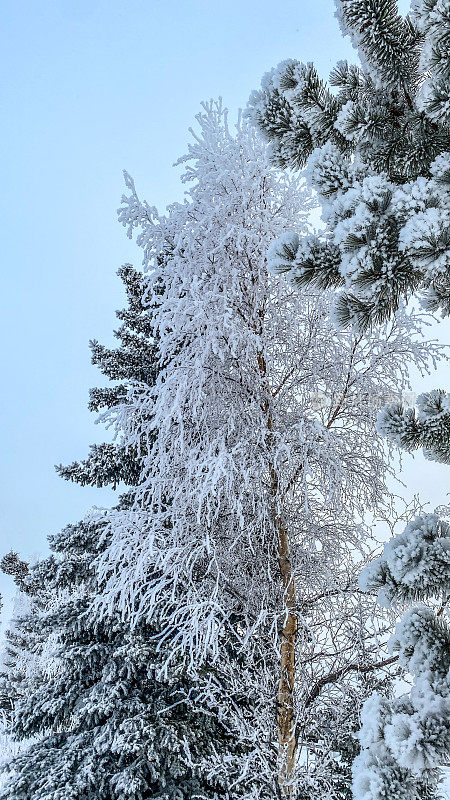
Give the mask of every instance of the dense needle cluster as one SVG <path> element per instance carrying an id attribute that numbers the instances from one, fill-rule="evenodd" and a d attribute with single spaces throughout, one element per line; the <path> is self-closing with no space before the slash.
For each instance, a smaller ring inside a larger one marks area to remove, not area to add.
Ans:
<path id="1" fill-rule="evenodd" d="M 450 411 L 448 394 L 443 390 L 435 390 L 419 395 L 417 401 L 417 410 L 410 408 L 405 408 L 401 403 L 388 406 L 379 414 L 378 427 L 379 432 L 399 447 L 411 452 L 419 448 L 423 448 L 423 454 L 427 459 L 448 464 L 450 463 Z"/>
<path id="2" fill-rule="evenodd" d="M 365 590 L 378 589 L 378 602 L 383 605 L 418 600 L 436 601 L 434 607 L 423 603 L 410 608 L 398 624 L 390 643 L 391 651 L 398 654 L 399 664 L 414 678 L 411 692 L 394 700 L 387 700 L 375 692 L 363 708 L 360 738 L 363 750 L 354 763 L 354 797 L 360 800 L 374 800 L 382 795 L 408 799 L 420 797 L 417 779 L 421 778 L 432 786 L 440 776 L 440 768 L 447 762 L 450 749 L 450 685 L 449 680 L 450 658 L 450 627 L 443 613 L 450 586 L 450 526 L 435 515 L 424 515 L 409 523 L 403 533 L 395 537 L 386 544 L 382 555 L 368 566 L 360 575 L 360 586 Z"/>

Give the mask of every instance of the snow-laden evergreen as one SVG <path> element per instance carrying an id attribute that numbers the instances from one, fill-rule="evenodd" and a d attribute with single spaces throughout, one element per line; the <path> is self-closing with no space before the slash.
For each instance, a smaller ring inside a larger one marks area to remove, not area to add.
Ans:
<path id="1" fill-rule="evenodd" d="M 394 600 L 408 600 L 421 599 L 435 594 L 439 595 L 450 582 L 450 526 L 435 515 L 429 514 L 417 518 L 408 524 L 403 533 L 394 537 L 385 544 L 382 556 L 372 562 L 362 573 L 359 582 L 363 590 L 378 588 L 378 603 L 389 606 Z"/>
<path id="2" fill-rule="evenodd" d="M 356 553 L 364 551 L 367 532 L 361 521 L 366 509 L 376 509 L 384 502 L 388 467 L 382 442 L 375 434 L 376 415 L 386 396 L 398 396 L 407 383 L 408 360 L 425 369 L 429 353 L 419 337 L 420 318 L 403 312 L 370 337 L 336 331 L 329 318 L 330 296 L 310 290 L 301 294 L 268 274 L 265 255 L 271 242 L 288 228 L 306 234 L 305 218 L 312 202 L 297 181 L 266 166 L 264 145 L 244 124 L 232 135 L 222 106 L 210 103 L 197 118 L 200 129 L 182 162 L 189 187 L 185 203 L 172 205 L 165 216 L 139 198 L 130 176 L 119 218 L 144 251 L 149 286 L 164 285 L 153 310 L 153 328 L 159 340 L 160 370 L 154 388 L 136 381 L 129 385 L 126 403 L 116 405 L 106 417 L 118 428 L 120 446 L 134 448 L 141 454 L 143 469 L 133 505 L 109 516 L 107 549 L 100 560 L 105 592 L 99 602 L 104 614 L 116 607 L 136 625 L 162 615 L 173 638 L 167 663 L 188 652 L 193 668 L 218 663 L 222 639 L 237 617 L 241 652 L 256 681 L 261 704 L 252 724 L 261 751 L 242 761 L 243 774 L 257 774 L 269 793 L 275 792 L 273 765 L 267 761 L 268 748 L 278 735 L 280 791 L 284 797 L 312 793 L 321 782 L 331 797 L 339 796 L 339 773 L 322 737 L 312 734 L 321 713 L 334 721 L 330 745 L 344 719 L 336 707 L 337 698 L 348 697 L 353 673 L 378 661 L 377 645 L 364 628 L 370 605 L 355 591 Z M 230 691 L 241 693 L 250 674 L 230 670 Z M 235 715 L 245 740 L 249 735 L 248 722 Z M 218 705 L 227 699 L 210 686 Z M 261 787 L 253 786 L 248 797 L 260 797 Z M 275 730 L 274 700 L 277 694 L 278 711 Z"/>
<path id="3" fill-rule="evenodd" d="M 413 799 L 420 796 L 418 779 L 426 780 L 432 787 L 440 778 L 440 768 L 448 764 L 450 751 L 450 628 L 445 604 L 450 587 L 450 525 L 432 513 L 417 518 L 406 526 L 405 531 L 388 542 L 381 556 L 364 569 L 360 578 L 361 588 L 366 591 L 378 589 L 378 602 L 384 605 L 421 599 L 435 602 L 430 605 L 422 604 L 410 607 L 398 624 L 390 643 L 391 651 L 398 654 L 399 664 L 414 678 L 410 693 L 391 701 L 375 693 L 366 703 L 363 710 L 360 739 L 363 750 L 354 763 L 354 796 L 356 800 L 378 800 L 385 797 Z"/>
<path id="4" fill-rule="evenodd" d="M 449 394 L 443 390 L 435 390 L 421 394 L 417 399 L 417 409 L 407 408 L 401 403 L 392 404 L 381 411 L 378 420 L 378 431 L 397 446 L 411 452 L 421 447 L 426 459 L 448 464 L 450 463 L 450 415 Z"/>
<path id="5" fill-rule="evenodd" d="M 14 597 L 11 618 L 6 629 L 0 657 L 0 792 L 8 779 L 6 764 L 32 743 L 32 739 L 18 739 L 11 734 L 11 723 L 14 717 L 14 707 L 20 693 L 20 686 L 34 683 L 38 675 L 46 673 L 49 662 L 44 646 L 35 647 L 39 636 L 32 626 L 22 626 L 22 620 L 30 615 L 33 605 L 33 599 L 24 591 L 25 581 L 29 575 L 29 565 L 18 557 L 17 553 L 12 551 L 1 559 L 0 569 L 14 579 L 17 589 Z"/>
<path id="6" fill-rule="evenodd" d="M 263 77 L 261 90 L 251 94 L 248 113 L 271 144 L 274 164 L 296 168 L 307 164 L 310 183 L 318 193 L 326 226 L 323 234 L 299 243 L 293 235 L 281 241 L 274 251 L 273 268 L 288 272 L 295 284 L 344 287 L 336 302 L 335 312 L 340 325 L 352 324 L 362 330 L 374 322 L 386 320 L 402 300 L 418 290 L 428 308 L 448 314 L 450 309 L 449 279 L 450 273 L 450 21 L 448 0 L 416 0 L 407 19 L 399 15 L 397 0 L 336 0 L 337 14 L 344 35 L 349 35 L 359 54 L 360 66 L 339 62 L 330 75 L 330 88 L 321 81 L 313 65 L 288 59 Z"/>

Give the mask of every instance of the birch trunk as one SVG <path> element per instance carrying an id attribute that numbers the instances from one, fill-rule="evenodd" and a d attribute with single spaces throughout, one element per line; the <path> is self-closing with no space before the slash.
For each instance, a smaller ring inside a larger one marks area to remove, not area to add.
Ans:
<path id="1" fill-rule="evenodd" d="M 295 584 L 291 561 L 290 542 L 287 528 L 283 518 L 280 502 L 280 487 L 278 474 L 275 466 L 271 462 L 270 471 L 270 487 L 272 499 L 273 519 L 276 537 L 277 555 L 283 593 L 283 622 L 281 632 L 280 663 L 280 674 L 277 693 L 277 727 L 279 766 L 278 780 L 281 800 L 292 800 L 293 796 L 292 780 L 294 773 L 297 745 L 295 733 L 294 702 L 295 673 L 296 669 L 295 658 L 295 649 L 298 624 Z M 267 427 L 269 452 L 273 442 L 273 419 L 270 406 L 270 390 L 267 384 L 268 397 L 267 402 Z M 263 356 L 259 355 L 258 362 L 261 375 L 267 380 L 266 363 Z"/>

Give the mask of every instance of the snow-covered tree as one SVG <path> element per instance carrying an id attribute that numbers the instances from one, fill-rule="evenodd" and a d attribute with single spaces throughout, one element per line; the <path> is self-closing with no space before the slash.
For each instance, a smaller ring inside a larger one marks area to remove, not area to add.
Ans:
<path id="1" fill-rule="evenodd" d="M 185 656 L 179 652 L 168 669 L 162 669 L 173 644 L 170 634 L 163 644 L 158 638 L 165 621 L 155 618 L 150 625 L 143 620 L 133 631 L 116 611 L 100 620 L 89 613 L 97 590 L 96 559 L 106 546 L 105 530 L 110 512 L 98 512 L 50 538 L 51 555 L 31 568 L 12 552 L 2 560 L 2 569 L 12 575 L 21 592 L 22 603 L 8 637 L 7 657 L 1 671 L 0 702 L 10 727 L 4 738 L 0 796 L 6 800 L 125 800 L 213 798 L 239 797 L 242 793 L 239 786 L 230 791 L 248 745 L 242 744 L 223 709 L 217 714 L 213 696 L 206 696 L 202 671 L 188 672 Z M 150 330 L 152 297 L 143 302 L 146 287 L 141 274 L 127 264 L 119 272 L 127 290 L 128 307 L 117 314 L 123 324 L 117 333 L 120 346 L 110 349 L 92 343 L 93 360 L 115 385 L 92 390 L 90 407 L 98 412 L 125 400 L 124 380 L 137 379 L 152 387 L 155 381 L 157 344 Z M 58 469 L 66 478 L 91 485 L 121 484 L 130 487 L 118 502 L 121 510 L 132 504 L 133 485 L 137 482 L 141 463 L 136 451 L 108 443 L 96 446 L 85 461 Z M 233 630 L 227 630 L 226 649 L 220 648 L 221 660 L 208 682 L 221 686 L 230 659 L 237 670 L 243 666 L 233 646 Z M 254 714 L 251 686 L 246 697 L 228 697 L 243 716 Z"/>
<path id="2" fill-rule="evenodd" d="M 95 340 L 90 343 L 92 356 L 92 362 L 113 385 L 107 387 L 93 388 L 90 393 L 89 409 L 94 412 L 103 412 L 126 400 L 126 382 L 130 380 L 139 380 L 150 386 L 154 384 L 156 377 L 158 350 L 157 342 L 152 332 L 151 315 L 152 299 L 148 297 L 144 304 L 144 294 L 146 290 L 141 273 L 128 263 L 119 269 L 118 274 L 124 285 L 127 298 L 127 307 L 115 313 L 122 324 L 114 334 L 121 344 L 116 348 L 108 348 L 100 344 Z M 100 487 L 110 485 L 115 489 L 120 482 L 131 487 L 138 482 L 140 474 L 140 461 L 136 450 L 121 447 L 116 443 L 105 442 L 91 446 L 90 454 L 85 460 L 66 466 L 60 465 L 57 470 L 61 476 L 68 480 L 72 480 L 82 485 L 92 485 Z M 160 289 L 157 285 L 152 292 L 156 295 Z"/>
<path id="3" fill-rule="evenodd" d="M 287 233 L 274 250 L 273 268 L 288 273 L 295 284 L 342 287 L 334 309 L 340 324 L 363 328 L 387 319 L 403 299 L 419 290 L 428 308 L 450 314 L 450 14 L 447 0 L 414 0 L 409 17 L 400 16 L 396 0 L 336 0 L 337 14 L 343 33 L 349 36 L 359 55 L 360 67 L 340 61 L 330 76 L 330 88 L 320 79 L 313 65 L 291 60 L 283 62 L 264 77 L 261 89 L 250 97 L 249 114 L 271 144 L 274 163 L 295 168 L 308 164 L 309 179 L 319 196 L 326 226 L 323 234 L 302 239 Z"/>
<path id="4" fill-rule="evenodd" d="M 261 750 L 242 760 L 243 776 L 251 769 L 261 782 L 250 789 L 249 798 L 279 792 L 285 798 L 305 795 L 319 775 L 330 796 L 339 797 L 337 767 L 317 730 L 318 713 L 333 719 L 334 733 L 343 722 L 335 699 L 350 692 L 348 676 L 373 669 L 378 657 L 374 641 L 367 643 L 364 628 L 368 605 L 355 586 L 357 552 L 363 551 L 367 532 L 362 521 L 366 509 L 375 509 L 385 500 L 387 464 L 381 440 L 374 435 L 376 415 L 386 396 L 398 395 L 405 385 L 408 359 L 423 368 L 429 355 L 418 341 L 419 319 L 404 312 L 369 337 L 335 330 L 329 318 L 330 295 L 311 290 L 299 293 L 268 274 L 265 255 L 271 242 L 288 228 L 303 236 L 310 199 L 295 179 L 281 175 L 265 164 L 265 146 L 247 126 L 239 124 L 235 136 L 230 133 L 223 107 L 210 102 L 197 117 L 200 129 L 189 149 L 183 179 L 190 185 L 185 202 L 171 205 L 166 216 L 139 199 L 129 175 L 120 219 L 143 249 L 149 285 L 165 285 L 155 304 L 152 323 L 159 342 L 159 371 L 154 388 L 137 381 L 129 385 L 126 403 L 115 405 L 109 415 L 123 438 L 119 446 L 134 448 L 142 455 L 143 468 L 132 506 L 111 515 L 108 526 L 109 545 L 100 561 L 104 584 L 103 609 L 120 608 L 136 625 L 162 614 L 173 637 L 166 665 L 186 651 L 196 669 L 219 662 L 221 644 L 236 618 L 246 670 L 230 670 L 228 692 L 245 692 L 251 675 L 260 694 L 259 714 L 251 721 L 235 716 L 246 740 L 251 726 Z M 277 736 L 279 760 L 278 790 L 267 754 Z M 227 703 L 227 695 L 210 686 L 217 703 Z"/>
<path id="5" fill-rule="evenodd" d="M 5 632 L 5 638 L 2 646 L 0 668 L 0 711 L 3 722 L 11 718 L 15 699 L 17 695 L 13 685 L 14 681 L 20 684 L 33 667 L 31 665 L 34 659 L 33 648 L 30 644 L 30 636 L 28 632 L 16 628 L 15 619 L 28 613 L 30 609 L 30 600 L 24 591 L 25 581 L 29 574 L 29 564 L 21 559 L 15 551 L 11 551 L 0 561 L 0 570 L 12 577 L 17 588 L 10 622 Z M 12 671 L 16 672 L 13 680 L 9 679 Z"/>
<path id="6" fill-rule="evenodd" d="M 377 589 L 379 603 L 383 606 L 414 601 L 432 601 L 410 607 L 397 627 L 390 644 L 392 652 L 397 653 L 400 665 L 414 678 L 410 693 L 389 702 L 376 692 L 364 705 L 360 738 L 362 749 L 354 764 L 354 797 L 358 800 L 378 800 L 382 797 L 410 800 L 420 797 L 420 781 L 427 781 L 431 788 L 441 777 L 440 768 L 448 763 L 450 752 L 450 628 L 446 606 L 450 585 L 450 525 L 433 513 L 418 517 L 406 526 L 404 532 L 390 540 L 385 546 L 382 555 L 361 572 L 360 585 L 366 591 Z"/>

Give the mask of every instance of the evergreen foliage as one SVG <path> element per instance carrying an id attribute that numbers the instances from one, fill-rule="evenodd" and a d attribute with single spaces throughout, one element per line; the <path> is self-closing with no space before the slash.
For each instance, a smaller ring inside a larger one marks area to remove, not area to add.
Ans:
<path id="1" fill-rule="evenodd" d="M 379 432 L 399 447 L 410 452 L 423 447 L 423 453 L 427 459 L 447 464 L 450 464 L 450 416 L 449 395 L 443 390 L 434 390 L 419 396 L 417 400 L 417 410 L 410 408 L 406 408 L 401 404 L 393 404 L 387 407 L 379 414 L 378 427 Z"/>
<path id="2" fill-rule="evenodd" d="M 0 795 L 6 799 L 27 800 L 52 797 L 56 800 L 79 800 L 86 797 L 101 800 L 159 798 L 227 797 L 233 773 L 233 758 L 239 750 L 232 732 L 224 719 L 219 721 L 212 702 L 206 709 L 202 691 L 202 675 L 195 680 L 187 677 L 186 664 L 179 658 L 165 674 L 160 672 L 161 652 L 157 629 L 142 624 L 132 632 L 117 614 L 98 620 L 89 612 L 96 581 L 93 565 L 101 545 L 104 520 L 94 518 L 68 527 L 51 540 L 52 551 L 61 559 L 51 557 L 39 565 L 39 575 L 47 592 L 58 598 L 53 604 L 46 603 L 40 614 L 32 613 L 19 621 L 20 629 L 29 631 L 46 643 L 51 661 L 18 688 L 12 731 L 16 739 L 35 740 L 8 764 L 11 777 Z M 208 756 L 212 742 L 224 755 L 224 774 L 212 773 Z M 240 706 L 250 708 L 252 701 L 248 697 Z M 215 679 L 220 680 L 219 668 Z"/>
<path id="3" fill-rule="evenodd" d="M 388 542 L 382 554 L 361 573 L 360 584 L 364 591 L 377 590 L 379 603 L 383 605 L 414 600 L 435 601 L 435 606 L 422 604 L 410 607 L 397 627 L 390 644 L 392 652 L 398 653 L 399 665 L 414 678 L 410 693 L 388 701 L 376 693 L 364 705 L 360 737 L 362 752 L 354 762 L 354 797 L 358 800 L 377 800 L 381 797 L 404 798 L 411 800 L 420 796 L 420 786 L 424 783 L 430 793 L 439 782 L 442 765 L 448 763 L 450 752 L 450 627 L 445 605 L 450 587 L 450 526 L 435 515 L 423 515 L 407 525 L 405 531 Z"/>
<path id="4" fill-rule="evenodd" d="M 126 392 L 125 382 L 132 380 L 141 381 L 151 387 L 155 382 L 157 371 L 158 344 L 152 331 L 151 310 L 153 302 L 151 298 L 144 299 L 145 287 L 142 280 L 142 274 L 127 263 L 119 269 L 118 274 L 124 285 L 128 303 L 126 308 L 115 313 L 122 324 L 115 334 L 120 343 L 119 347 L 111 349 L 100 344 L 95 340 L 91 342 L 92 361 L 109 380 L 115 382 L 112 387 L 93 388 L 90 393 L 89 409 L 93 411 L 107 411 L 125 400 Z M 59 465 L 56 470 L 64 478 L 81 484 L 102 487 L 110 484 L 115 489 L 120 482 L 132 487 L 138 483 L 141 465 L 137 449 L 123 446 L 119 443 L 103 443 L 91 445 L 89 456 L 84 460 L 67 466 Z M 160 287 L 156 286 L 153 290 L 154 297 L 160 292 Z"/>
<path id="5" fill-rule="evenodd" d="M 335 303 L 335 315 L 340 326 L 355 325 L 360 331 L 387 319 L 413 292 L 420 292 L 427 308 L 450 314 L 450 14 L 448 0 L 415 0 L 409 17 L 399 15 L 396 0 L 336 0 L 337 14 L 344 35 L 349 35 L 360 56 L 360 67 L 340 61 L 330 76 L 330 88 L 320 80 L 314 67 L 292 60 L 283 62 L 263 78 L 261 90 L 252 93 L 247 112 L 271 145 L 273 163 L 295 169 L 308 165 L 309 178 L 323 206 L 325 234 L 297 241 L 292 236 L 271 248 L 272 270 L 286 272 L 296 285 L 345 286 Z"/>

